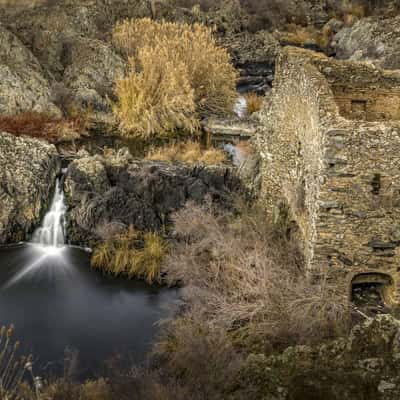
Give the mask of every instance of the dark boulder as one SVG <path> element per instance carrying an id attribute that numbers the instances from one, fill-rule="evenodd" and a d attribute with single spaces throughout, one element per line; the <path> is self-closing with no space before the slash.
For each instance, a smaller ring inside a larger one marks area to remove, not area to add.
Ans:
<path id="1" fill-rule="evenodd" d="M 231 169 L 223 166 L 190 166 L 152 161 L 143 161 L 134 159 L 124 150 L 106 156 L 85 156 L 72 162 L 68 169 L 65 185 L 69 208 L 68 218 L 69 222 L 68 232 L 70 241 L 75 244 L 90 245 L 107 234 L 107 226 L 133 226 L 140 230 L 159 230 L 170 222 L 169 216 L 189 201 L 202 202 L 208 197 L 215 202 L 225 206 L 230 204 L 232 193 L 240 189 L 239 179 L 232 173 Z"/>

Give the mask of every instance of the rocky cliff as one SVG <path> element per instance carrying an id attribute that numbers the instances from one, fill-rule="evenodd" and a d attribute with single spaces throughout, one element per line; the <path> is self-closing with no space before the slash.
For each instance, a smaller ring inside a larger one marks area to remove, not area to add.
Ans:
<path id="1" fill-rule="evenodd" d="M 136 160 L 125 150 L 116 151 L 103 156 L 84 156 L 71 163 L 68 169 L 65 185 L 66 195 L 69 206 L 69 240 L 76 244 L 91 245 L 117 226 L 127 227 L 131 225 L 141 230 L 158 230 L 170 222 L 169 215 L 184 205 L 188 201 L 203 201 L 207 197 L 226 206 L 230 204 L 232 192 L 240 189 L 239 179 L 227 167 L 193 167 L 177 164 Z"/>
<path id="2" fill-rule="evenodd" d="M 362 60 L 371 62 L 378 66 L 388 69 L 400 69 L 400 17 L 392 18 L 380 18 L 372 17 L 359 20 L 352 27 L 345 27 L 337 33 L 334 39 L 334 46 L 336 49 L 336 56 L 341 59 Z"/>
<path id="3" fill-rule="evenodd" d="M 51 197 L 56 175 L 59 171 L 58 155 L 54 146 L 35 139 L 18 137 L 4 133 L 0 133 L 0 243 L 15 242 L 28 239 L 31 232 L 38 223 Z"/>

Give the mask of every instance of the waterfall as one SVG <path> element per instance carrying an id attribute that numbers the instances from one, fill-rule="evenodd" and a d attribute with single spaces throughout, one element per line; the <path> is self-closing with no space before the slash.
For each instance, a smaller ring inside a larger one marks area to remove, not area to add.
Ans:
<path id="1" fill-rule="evenodd" d="M 50 209 L 46 214 L 42 223 L 42 226 L 35 231 L 33 237 L 33 243 L 43 246 L 50 246 L 56 248 L 64 246 L 65 242 L 65 217 L 66 207 L 64 199 L 64 194 L 60 179 L 57 179 L 56 186 Z"/>
<path id="2" fill-rule="evenodd" d="M 224 144 L 223 147 L 224 151 L 226 152 L 231 156 L 233 164 L 237 167 L 241 165 L 245 158 L 242 152 L 238 147 L 239 146 L 228 143 L 229 144 Z"/>
<path id="3" fill-rule="evenodd" d="M 241 119 L 245 117 L 247 112 L 247 101 L 245 97 L 243 96 L 239 96 L 234 106 L 234 113 Z"/>

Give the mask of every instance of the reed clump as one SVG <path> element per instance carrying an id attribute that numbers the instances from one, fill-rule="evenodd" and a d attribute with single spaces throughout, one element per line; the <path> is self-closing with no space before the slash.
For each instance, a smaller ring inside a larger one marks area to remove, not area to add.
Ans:
<path id="1" fill-rule="evenodd" d="M 236 96 L 236 82 L 238 74 L 232 65 L 230 57 L 226 50 L 218 46 L 211 30 L 200 24 L 191 25 L 168 22 L 159 22 L 146 18 L 137 20 L 127 20 L 117 25 L 113 32 L 113 43 L 129 60 L 129 70 L 126 76 L 117 80 L 116 89 L 118 100 L 114 107 L 114 111 L 120 122 L 123 134 L 130 136 L 134 135 L 148 138 L 157 135 L 170 134 L 176 130 L 192 134 L 200 128 L 199 119 L 204 114 L 227 112 L 232 111 Z"/>
<path id="2" fill-rule="evenodd" d="M 256 93 L 249 93 L 244 96 L 246 100 L 246 111 L 247 115 L 251 115 L 261 110 L 263 105 L 263 97 L 259 95 Z"/>
<path id="3" fill-rule="evenodd" d="M 149 283 L 160 282 L 161 278 L 161 266 L 167 251 L 167 246 L 164 240 L 159 234 L 152 232 L 139 232 L 131 227 L 125 232 L 112 237 L 106 240 L 97 247 L 92 256 L 91 263 L 92 267 L 100 270 L 109 274 L 117 276 L 122 275 L 131 278 L 137 278 L 144 279 Z"/>
<path id="4" fill-rule="evenodd" d="M 158 148 L 151 149 L 146 156 L 146 159 L 151 160 L 174 162 L 181 162 L 189 164 L 198 164 L 213 165 L 226 162 L 226 154 L 222 150 L 211 147 L 204 150 L 199 142 L 191 141 L 174 143 Z"/>
<path id="5" fill-rule="evenodd" d="M 25 374 L 28 370 L 32 375 L 32 356 L 21 356 L 18 354 L 20 346 L 20 342 L 14 340 L 14 325 L 7 326 L 2 326 L 0 329 L 0 399 L 15 400 L 22 400 L 20 390 Z"/>

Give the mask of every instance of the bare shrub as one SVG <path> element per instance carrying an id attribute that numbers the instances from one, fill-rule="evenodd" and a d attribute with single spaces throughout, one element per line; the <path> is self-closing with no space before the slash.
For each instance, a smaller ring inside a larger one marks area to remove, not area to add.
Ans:
<path id="1" fill-rule="evenodd" d="M 73 117 L 63 119 L 55 118 L 46 114 L 33 112 L 26 112 L 11 116 L 4 115 L 0 117 L 0 131 L 7 132 L 19 136 L 28 136 L 38 138 L 42 138 L 53 142 L 74 140 L 85 134 L 90 127 L 91 124 L 89 115 L 79 114 Z"/>
<path id="2" fill-rule="evenodd" d="M 64 378 L 65 379 L 59 379 L 46 385 L 40 395 L 36 396 L 33 394 L 26 393 L 23 399 L 26 400 L 30 399 L 35 400 L 39 399 L 48 400 L 113 400 L 119 397 L 113 395 L 112 389 L 110 384 L 106 379 L 102 378 L 95 380 L 89 380 L 81 384 L 74 383 Z"/>
<path id="3" fill-rule="evenodd" d="M 3 326 L 0 329 L 0 399 L 17 400 L 21 399 L 19 389 L 23 381 L 24 375 L 26 371 L 31 371 L 32 365 L 32 356 L 19 356 L 18 352 L 20 345 L 20 341 L 15 341 L 13 337 L 14 333 L 14 326 L 10 325 L 9 327 Z"/>
<path id="4" fill-rule="evenodd" d="M 283 236 L 273 232 L 260 212 L 253 211 L 231 221 L 225 216 L 216 214 L 212 209 L 205 210 L 198 206 L 191 204 L 174 215 L 175 231 L 179 241 L 168 256 L 165 267 L 171 282 L 180 281 L 185 283 L 189 302 L 198 305 L 207 325 L 217 327 L 233 334 L 241 342 L 248 340 L 263 342 L 267 341 L 273 345 L 284 346 L 294 343 L 305 343 L 333 337 L 344 332 L 347 327 L 348 304 L 346 296 L 340 295 L 333 284 L 321 279 L 314 282 L 307 277 L 301 266 L 301 260 L 296 246 Z"/>
<path id="5" fill-rule="evenodd" d="M 182 392 L 187 394 L 188 399 L 198 399 L 217 400 L 225 398 L 224 394 L 228 392 L 234 377 L 237 373 L 241 364 L 242 358 L 235 349 L 226 331 L 209 326 L 199 313 L 191 313 L 182 318 L 178 319 L 172 324 L 154 349 L 154 354 L 162 366 L 162 371 L 167 371 L 168 380 L 158 379 L 159 384 L 166 392 L 171 392 L 171 388 L 180 387 Z M 153 376 L 153 384 L 157 381 L 157 376 Z"/>
<path id="6" fill-rule="evenodd" d="M 192 141 L 184 141 L 186 142 L 175 143 L 159 148 L 152 149 L 146 156 L 146 159 L 174 162 L 182 162 L 190 164 L 219 164 L 226 161 L 226 156 L 223 151 L 214 148 L 202 149 L 200 143 Z"/>
<path id="7" fill-rule="evenodd" d="M 236 96 L 235 86 L 238 74 L 232 65 L 228 52 L 218 46 L 209 28 L 199 24 L 192 25 L 153 21 L 145 17 L 145 19 L 124 21 L 116 26 L 113 33 L 113 41 L 116 47 L 130 59 L 130 70 L 127 76 L 117 81 L 117 89 L 118 101 L 113 109 L 120 120 L 122 128 L 129 134 L 134 134 L 148 137 L 153 135 L 176 130 L 183 130 L 192 133 L 199 128 L 198 116 L 205 113 L 231 112 Z"/>

